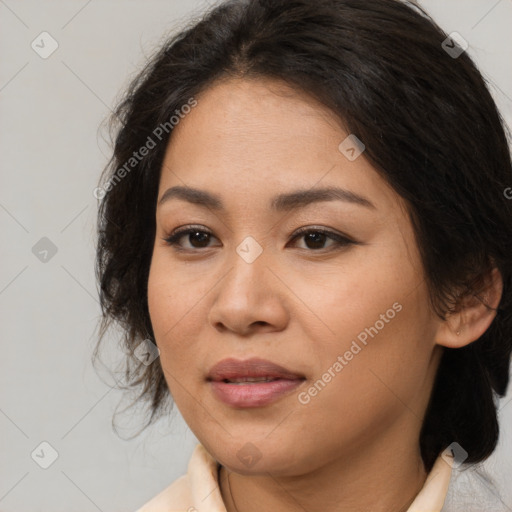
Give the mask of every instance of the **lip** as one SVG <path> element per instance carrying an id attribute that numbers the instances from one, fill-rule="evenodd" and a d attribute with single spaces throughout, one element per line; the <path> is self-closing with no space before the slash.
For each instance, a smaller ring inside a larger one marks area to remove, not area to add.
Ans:
<path id="1" fill-rule="evenodd" d="M 294 372 L 282 366 L 261 358 L 253 358 L 246 360 L 240 360 L 229 358 L 221 361 L 213 366 L 208 374 L 207 379 L 215 396 L 224 403 L 236 407 L 261 407 L 269 404 L 300 386 L 305 379 L 303 375 Z M 230 380 L 257 377 L 277 379 L 269 382 L 239 383 L 226 382 Z"/>

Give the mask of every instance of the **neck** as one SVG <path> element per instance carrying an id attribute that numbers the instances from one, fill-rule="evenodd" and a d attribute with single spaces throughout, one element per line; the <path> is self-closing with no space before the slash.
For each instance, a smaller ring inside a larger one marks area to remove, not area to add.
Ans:
<path id="1" fill-rule="evenodd" d="M 307 474 L 288 476 L 273 476 L 268 472 L 264 475 L 243 475 L 229 471 L 222 465 L 219 475 L 220 487 L 227 512 L 259 512 L 263 510 L 278 510 L 282 512 L 341 512 L 361 512 L 370 510 L 374 512 L 401 512 L 406 510 L 421 489 L 427 476 L 417 444 L 404 442 L 403 436 L 398 443 L 383 444 L 379 447 L 363 450 L 359 449 L 333 460 Z"/>

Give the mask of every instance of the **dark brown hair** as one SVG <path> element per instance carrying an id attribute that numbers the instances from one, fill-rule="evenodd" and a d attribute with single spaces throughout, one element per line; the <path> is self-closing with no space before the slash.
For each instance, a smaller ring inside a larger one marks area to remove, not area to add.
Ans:
<path id="1" fill-rule="evenodd" d="M 365 156 L 406 202 L 427 277 L 433 310 L 442 318 L 466 295 L 478 297 L 483 279 L 495 265 L 503 276 L 504 290 L 495 320 L 481 338 L 461 349 L 444 349 L 419 441 L 425 466 L 429 470 L 440 451 L 456 441 L 468 452 L 467 462 L 481 462 L 493 452 L 498 440 L 497 397 L 505 394 L 508 384 L 512 341 L 511 266 L 512 244 L 512 204 L 504 192 L 512 183 L 512 168 L 505 126 L 481 74 L 466 52 L 456 57 L 445 50 L 447 36 L 420 8 L 394 0 L 231 0 L 214 8 L 202 18 L 168 40 L 134 79 L 111 119 L 116 132 L 112 158 L 104 173 L 98 222 L 97 269 L 103 317 L 100 336 L 93 360 L 108 326 L 116 322 L 124 329 L 123 343 L 128 352 L 125 371 L 126 388 L 139 390 L 138 401 L 147 401 L 152 411 L 146 427 L 163 414 L 171 400 L 159 359 L 146 367 L 132 353 L 143 339 L 153 339 L 147 300 L 147 283 L 155 232 L 155 210 L 162 160 L 173 130 L 168 120 L 218 79 L 232 77 L 275 78 L 308 93 L 332 110 L 366 146 Z M 150 137 L 157 143 L 141 160 L 130 160 Z M 155 137 L 156 128 L 166 126 L 162 136 Z"/>

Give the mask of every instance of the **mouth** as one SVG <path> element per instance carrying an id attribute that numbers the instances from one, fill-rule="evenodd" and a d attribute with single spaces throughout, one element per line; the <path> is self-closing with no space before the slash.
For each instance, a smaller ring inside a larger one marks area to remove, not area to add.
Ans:
<path id="1" fill-rule="evenodd" d="M 240 378 L 230 379 L 224 379 L 220 382 L 236 384 L 240 384 L 257 383 L 266 382 L 272 382 L 277 380 L 281 380 L 280 378 L 264 377 L 238 377 Z"/>
<path id="2" fill-rule="evenodd" d="M 247 360 L 225 359 L 212 367 L 206 379 L 210 384 L 213 393 L 217 399 L 230 406 L 243 408 L 250 407 L 261 407 L 270 404 L 300 386 L 305 380 L 305 376 L 266 360 L 255 358 Z"/>

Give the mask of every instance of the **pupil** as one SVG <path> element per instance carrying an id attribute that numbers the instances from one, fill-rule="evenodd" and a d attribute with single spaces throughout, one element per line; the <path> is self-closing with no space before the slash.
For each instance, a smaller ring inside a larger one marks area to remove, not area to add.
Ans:
<path id="1" fill-rule="evenodd" d="M 325 239 L 326 235 L 323 233 L 308 233 L 306 237 L 306 244 L 307 244 L 309 248 L 322 248 L 323 244 L 325 243 Z M 319 244 L 319 246 L 310 247 L 308 243 L 309 242 L 313 242 L 313 244 Z"/>
<path id="2" fill-rule="evenodd" d="M 196 232 L 190 234 L 190 237 L 199 237 L 195 239 L 200 242 L 198 243 L 200 244 L 204 242 L 206 243 L 203 245 L 199 245 L 202 247 L 207 246 L 209 234 L 208 233 Z M 193 247 L 194 245 L 194 244 L 191 240 Z"/>

